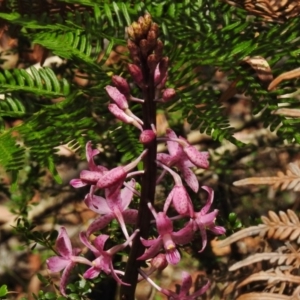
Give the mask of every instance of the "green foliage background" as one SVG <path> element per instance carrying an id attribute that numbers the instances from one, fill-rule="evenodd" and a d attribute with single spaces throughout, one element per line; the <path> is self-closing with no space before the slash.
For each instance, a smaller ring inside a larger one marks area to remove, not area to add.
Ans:
<path id="1" fill-rule="evenodd" d="M 163 106 L 165 110 L 181 111 L 181 119 L 185 118 L 196 128 L 211 135 L 216 140 L 227 139 L 234 143 L 238 144 L 232 136 L 235 130 L 230 125 L 222 104 L 219 100 L 221 92 L 214 88 L 211 77 L 217 68 L 230 74 L 230 81 L 240 77 L 238 89 L 252 96 L 254 114 L 265 109 L 261 117 L 266 127 L 271 125 L 271 130 L 283 122 L 278 134 L 281 139 L 299 142 L 300 136 L 297 127 L 299 121 L 283 119 L 270 113 L 278 104 L 277 94 L 287 93 L 292 86 L 285 83 L 275 92 L 270 93 L 261 85 L 250 70 L 245 70 L 239 62 L 247 56 L 262 56 L 268 60 L 275 76 L 299 66 L 300 40 L 298 36 L 299 18 L 293 18 L 283 24 L 265 22 L 255 17 L 249 17 L 247 12 L 215 0 L 171 1 L 106 1 L 100 0 L 56 1 L 52 4 L 34 0 L 6 0 L 2 6 L 0 16 L 2 24 L 7 24 L 10 35 L 19 38 L 19 47 L 28 44 L 39 44 L 67 61 L 64 68 L 44 68 L 37 70 L 31 66 L 32 76 L 22 69 L 0 70 L 0 91 L 5 97 L 0 102 L 0 164 L 16 178 L 18 171 L 24 167 L 26 154 L 39 164 L 48 168 L 55 175 L 56 151 L 54 147 L 68 143 L 75 149 L 80 145 L 80 154 L 88 140 L 108 145 L 108 138 L 113 137 L 114 145 L 125 154 L 125 159 L 129 159 L 140 152 L 132 128 L 126 127 L 110 132 L 116 127 L 107 111 L 108 100 L 103 88 L 110 83 L 111 74 L 122 74 L 124 70 L 122 64 L 106 66 L 105 62 L 112 50 L 118 45 L 125 45 L 125 28 L 146 11 L 150 13 L 161 29 L 161 38 L 165 44 L 165 53 L 171 60 L 169 83 L 178 90 L 180 101 Z M 76 85 L 72 80 L 76 68 L 87 74 L 90 84 L 84 87 Z M 17 118 L 23 121 L 22 125 L 9 129 L 4 128 L 5 118 Z M 298 107 L 298 102 L 293 98 L 283 100 L 289 103 L 290 107 Z M 65 97 L 64 101 L 54 103 L 51 99 Z M 203 75 L 203 67 L 207 67 L 208 73 Z M 102 51 L 103 55 L 100 61 L 99 55 Z M 195 105 L 201 105 L 196 110 Z"/>

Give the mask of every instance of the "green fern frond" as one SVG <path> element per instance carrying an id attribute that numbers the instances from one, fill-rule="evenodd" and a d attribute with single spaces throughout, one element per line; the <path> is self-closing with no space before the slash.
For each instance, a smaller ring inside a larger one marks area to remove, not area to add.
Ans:
<path id="1" fill-rule="evenodd" d="M 120 152 L 125 154 L 123 155 L 122 161 L 127 162 L 138 156 L 143 150 L 143 146 L 142 144 L 137 142 L 137 137 L 136 139 L 137 134 L 136 131 L 137 129 L 129 125 L 123 125 L 121 126 L 116 126 L 115 129 L 110 132 L 110 137 L 117 148 Z"/>
<path id="2" fill-rule="evenodd" d="M 65 96 L 70 93 L 70 85 L 68 81 L 64 79 L 58 80 L 56 75 L 51 68 L 44 68 L 38 69 L 31 67 L 28 72 L 23 69 L 3 70 L 0 74 L 0 93 L 8 93 L 12 91 L 17 91 L 28 92 L 33 93 L 37 95 L 42 95 L 46 97 L 56 97 Z"/>

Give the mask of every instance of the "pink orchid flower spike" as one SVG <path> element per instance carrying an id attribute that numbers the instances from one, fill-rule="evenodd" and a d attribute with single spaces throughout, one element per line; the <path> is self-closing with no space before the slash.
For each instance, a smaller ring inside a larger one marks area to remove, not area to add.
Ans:
<path id="1" fill-rule="evenodd" d="M 103 215 L 92 222 L 87 231 L 88 236 L 94 232 L 99 230 L 103 228 L 109 224 L 113 219 L 117 219 L 127 240 L 129 237 L 125 223 L 135 224 L 136 223 L 138 211 L 134 209 L 127 209 L 133 197 L 134 189 L 136 180 L 132 179 L 122 190 L 111 191 L 114 189 L 110 188 L 105 189 L 106 199 L 102 197 L 91 194 L 91 193 L 87 195 L 84 201 L 88 208 L 101 215 Z"/>
<path id="2" fill-rule="evenodd" d="M 59 256 L 55 256 L 51 257 L 46 261 L 48 269 L 53 272 L 58 272 L 63 270 L 61 278 L 60 287 L 60 291 L 62 295 L 66 296 L 66 290 L 67 280 L 69 276 L 71 271 L 77 263 L 87 264 L 88 265 L 93 265 L 90 261 L 83 257 L 77 256 L 81 251 L 79 248 L 72 249 L 72 245 L 65 228 L 61 226 L 56 242 L 56 248 Z"/>
<path id="3" fill-rule="evenodd" d="M 166 289 L 162 288 L 152 281 L 143 270 L 139 270 L 140 273 L 145 279 L 147 281 L 155 288 L 160 292 L 167 296 L 169 300 L 194 300 L 205 293 L 208 289 L 210 285 L 209 281 L 202 287 L 200 289 L 189 295 L 189 291 L 192 286 L 192 279 L 189 273 L 185 272 L 182 272 L 182 281 L 179 293 L 176 293 L 168 289 Z"/>
<path id="4" fill-rule="evenodd" d="M 226 231 L 224 227 L 215 225 L 215 220 L 218 213 L 218 210 L 216 209 L 209 213 L 208 212 L 212 204 L 214 196 L 214 192 L 211 188 L 206 186 L 202 186 L 201 188 L 208 192 L 208 197 L 207 201 L 205 205 L 200 211 L 201 212 L 194 213 L 193 221 L 194 223 L 194 230 L 197 230 L 197 227 L 200 231 L 202 240 L 202 247 L 200 251 L 199 252 L 203 251 L 207 244 L 207 237 L 206 230 L 208 229 L 210 230 L 217 235 L 221 235 L 225 233 Z"/>
<path id="5" fill-rule="evenodd" d="M 124 272 L 123 271 L 115 270 L 113 266 L 113 256 L 118 252 L 122 250 L 128 246 L 132 241 L 135 237 L 139 230 L 135 230 L 133 234 L 129 238 L 127 241 L 122 244 L 114 246 L 108 250 L 104 250 L 105 244 L 109 237 L 109 236 L 104 234 L 99 236 L 93 241 L 94 246 L 88 241 L 87 236 L 85 232 L 80 232 L 80 239 L 82 243 L 92 251 L 96 258 L 92 263 L 92 267 L 87 270 L 84 274 L 83 277 L 87 279 L 92 279 L 98 276 L 102 271 L 109 275 L 110 273 L 114 279 L 121 284 L 128 285 L 130 284 L 125 283 L 119 278 L 118 274 L 123 276 Z"/>
<path id="6" fill-rule="evenodd" d="M 138 260 L 145 260 L 153 257 L 159 252 L 162 247 L 166 250 L 166 258 L 169 263 L 175 265 L 180 261 L 180 254 L 176 247 L 176 244 L 187 244 L 192 240 L 193 236 L 192 222 L 188 222 L 186 226 L 180 230 L 176 232 L 173 231 L 173 225 L 171 220 L 166 216 L 165 212 L 161 212 L 157 213 L 151 204 L 152 203 L 148 203 L 148 206 L 152 213 L 155 218 L 156 222 L 157 230 L 159 234 L 158 238 L 147 240 L 141 238 L 141 241 L 144 246 L 149 248 L 143 255 L 138 258 Z"/>

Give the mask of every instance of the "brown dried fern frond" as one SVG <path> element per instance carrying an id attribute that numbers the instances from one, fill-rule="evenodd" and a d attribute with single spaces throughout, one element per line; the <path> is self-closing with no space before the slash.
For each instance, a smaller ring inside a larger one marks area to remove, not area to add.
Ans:
<path id="1" fill-rule="evenodd" d="M 300 169 L 297 163 L 291 163 L 288 165 L 288 169 L 285 175 L 283 172 L 279 172 L 278 171 L 277 176 L 271 177 L 251 177 L 240 180 L 234 182 L 233 185 L 237 186 L 250 185 L 269 185 L 273 186 L 274 189 L 289 190 L 300 191 Z"/>
<path id="2" fill-rule="evenodd" d="M 229 268 L 229 271 L 234 271 L 247 266 L 252 265 L 256 263 L 264 261 L 268 261 L 271 263 L 276 263 L 277 261 L 277 265 L 281 265 L 284 264 L 289 265 L 293 263 L 295 261 L 297 261 L 297 265 L 299 266 L 300 260 L 300 253 L 296 252 L 297 253 L 258 253 L 250 256 L 245 259 L 234 264 Z"/>
<path id="3" fill-rule="evenodd" d="M 297 295 L 294 292 L 300 284 L 299 268 L 300 266 L 300 221 L 298 216 L 291 210 L 287 210 L 287 212 L 280 211 L 277 215 L 274 211 L 268 211 L 268 216 L 261 216 L 263 224 L 243 229 L 229 237 L 219 243 L 218 247 L 222 247 L 227 246 L 242 239 L 252 236 L 260 237 L 268 246 L 263 249 L 263 252 L 257 253 L 258 247 L 255 253 L 231 265 L 228 269 L 232 273 L 228 287 L 231 288 L 223 291 L 225 296 L 234 294 L 236 298 L 240 300 L 255 299 L 299 299 L 299 291 Z M 248 292 L 252 289 L 252 293 Z"/>
<path id="4" fill-rule="evenodd" d="M 256 226 L 252 226 L 241 230 L 237 232 L 223 240 L 218 244 L 218 247 L 224 247 L 247 237 L 252 236 L 258 235 L 262 237 L 266 236 L 267 238 L 271 239 L 277 239 L 283 241 L 293 241 L 297 240 L 297 243 L 300 243 L 300 221 L 297 215 L 291 210 L 287 210 L 287 213 L 280 211 L 278 215 L 274 211 L 269 211 L 268 214 L 269 217 L 263 216 L 261 218 L 263 223 Z"/>
<path id="5" fill-rule="evenodd" d="M 249 276 L 244 280 L 237 285 L 237 288 L 240 288 L 251 283 L 261 281 L 267 281 L 268 284 L 273 283 L 275 284 L 279 282 L 284 282 L 293 283 L 299 285 L 300 285 L 300 276 L 298 276 L 292 275 L 286 272 L 282 272 L 279 268 L 276 268 L 274 272 L 266 271 L 262 271 L 252 274 Z"/>

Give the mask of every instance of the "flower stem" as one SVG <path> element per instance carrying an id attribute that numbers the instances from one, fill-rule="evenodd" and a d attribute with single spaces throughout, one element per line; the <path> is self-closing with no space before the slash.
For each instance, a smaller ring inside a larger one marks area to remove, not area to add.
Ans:
<path id="1" fill-rule="evenodd" d="M 138 215 L 137 226 L 140 230 L 140 232 L 134 240 L 131 248 L 123 281 L 131 284 L 128 286 L 122 285 L 120 293 L 120 300 L 135 300 L 135 291 L 138 278 L 138 270 L 140 267 L 142 262 L 136 259 L 144 253 L 144 247 L 140 240 L 140 236 L 147 240 L 149 233 L 150 224 L 152 216 L 147 204 L 149 201 L 152 205 L 154 202 L 157 166 L 155 162 L 157 151 L 157 143 L 155 139 L 145 146 L 149 150 L 143 160 L 144 166 L 144 172 L 141 185 L 142 185 L 140 202 Z M 146 60 L 141 62 L 141 67 L 145 81 L 145 84 L 143 88 L 143 99 L 145 100 L 143 104 L 143 114 L 144 130 L 149 129 L 156 125 L 156 102 L 154 101 L 155 95 L 154 79 L 153 74 L 148 68 Z"/>

